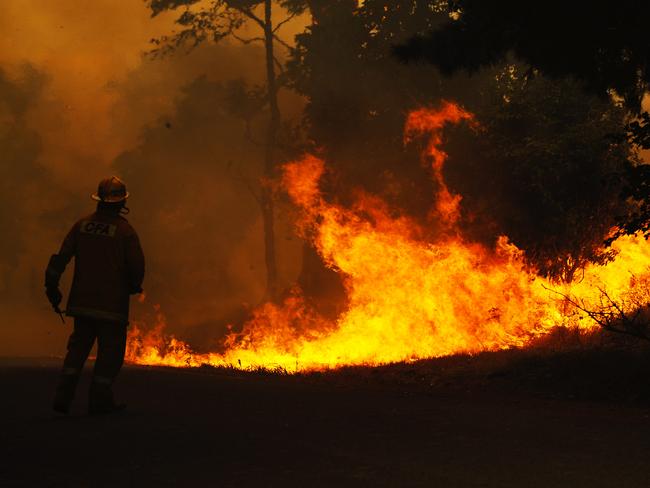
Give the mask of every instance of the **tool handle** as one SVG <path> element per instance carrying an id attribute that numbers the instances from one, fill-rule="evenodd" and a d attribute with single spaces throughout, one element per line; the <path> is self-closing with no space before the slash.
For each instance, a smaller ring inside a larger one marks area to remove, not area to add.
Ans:
<path id="1" fill-rule="evenodd" d="M 65 324 L 64 312 L 58 307 L 60 306 L 55 306 L 54 308 L 53 306 L 55 313 L 57 313 L 60 317 L 61 319 L 63 324 Z"/>

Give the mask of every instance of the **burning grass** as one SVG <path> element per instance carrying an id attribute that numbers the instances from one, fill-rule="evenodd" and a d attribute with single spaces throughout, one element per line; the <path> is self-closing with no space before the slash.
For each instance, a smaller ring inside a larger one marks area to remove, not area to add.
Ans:
<path id="1" fill-rule="evenodd" d="M 534 397 L 574 401 L 590 401 L 646 405 L 650 403 L 650 390 L 647 386 L 647 379 L 650 374 L 650 346 L 628 338 L 614 335 L 599 329 L 586 333 L 575 330 L 560 328 L 524 347 L 470 354 L 458 354 L 435 358 L 373 366 L 344 366 L 328 369 L 295 371 L 282 368 L 223 366 L 203 366 L 185 370 L 207 375 L 237 377 L 251 381 L 264 381 L 278 386 L 300 384 L 355 391 L 379 390 L 398 395 L 437 395 L 485 396 L 495 395 L 515 398 Z"/>
<path id="2" fill-rule="evenodd" d="M 130 335 L 127 359 L 138 364 L 190 367 L 203 365 L 288 372 L 323 371 L 350 366 L 370 366 L 418 361 L 423 359 L 531 347 L 561 329 L 585 338 L 605 323 L 630 333 L 628 317 L 644 318 L 640 311 L 650 302 L 650 246 L 642 236 L 621 237 L 611 245 L 617 256 L 605 265 L 588 265 L 578 281 L 559 285 L 539 276 L 525 264 L 522 252 L 502 235 L 494 249 L 465 240 L 456 226 L 462 197 L 450 193 L 441 174 L 447 156 L 441 148 L 443 126 L 450 123 L 474 123 L 472 115 L 448 102 L 438 110 L 417 110 L 407 118 L 406 139 L 424 138 L 428 141 L 421 162 L 430 166 L 438 188 L 437 203 L 431 212 L 431 223 L 439 230 L 434 238 L 423 238 L 431 233 L 407 217 L 396 217 L 379 198 L 363 194 L 350 209 L 324 199 L 319 189 L 319 181 L 327 169 L 324 161 L 309 155 L 284 167 L 283 186 L 300 211 L 299 232 L 310 237 L 325 262 L 341 275 L 347 292 L 348 308 L 333 322 L 313 311 L 296 288 L 282 304 L 267 303 L 259 307 L 240 332 L 226 335 L 223 352 L 195 353 L 187 344 L 164 333 L 164 318 L 160 313 L 158 323 L 149 333 L 136 326 Z M 634 322 L 637 332 L 645 333 L 643 320 Z"/>

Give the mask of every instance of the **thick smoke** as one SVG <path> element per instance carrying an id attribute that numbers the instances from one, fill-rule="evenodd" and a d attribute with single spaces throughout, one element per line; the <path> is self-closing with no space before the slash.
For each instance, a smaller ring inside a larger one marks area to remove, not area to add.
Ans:
<path id="1" fill-rule="evenodd" d="M 48 81 L 46 75 L 32 66 L 26 64 L 9 74 L 5 71 L 0 71 L 0 227 L 2 234 L 0 241 L 0 305 L 3 317 L 0 332 L 3 354 L 15 354 L 25 348 L 42 352 L 48 349 L 49 336 L 57 331 L 50 327 L 39 327 L 39 322 L 43 316 L 43 270 L 47 260 L 47 246 L 55 240 L 59 232 L 58 223 L 70 219 L 75 211 L 75 202 L 61 185 L 57 183 L 52 172 L 41 164 L 43 152 L 42 138 L 30 125 L 29 120 L 33 110 L 41 101 Z"/>
<path id="2" fill-rule="evenodd" d="M 174 111 L 145 130 L 140 145 L 117 158 L 114 168 L 128 180 L 134 196 L 130 203 L 133 209 L 131 220 L 142 235 L 148 259 L 147 289 L 151 300 L 162 304 L 171 328 L 200 343 L 221 338 L 227 324 L 241 322 L 248 309 L 261 303 L 266 286 L 260 209 L 257 201 L 262 170 L 263 148 L 255 142 L 263 132 L 264 113 L 252 120 L 249 132 L 246 122 L 232 112 L 233 98 L 245 87 L 241 81 L 214 81 L 202 76 L 186 86 L 179 96 Z M 296 279 L 301 262 L 300 242 L 293 237 L 292 224 L 280 207 L 276 229 L 276 236 L 280 254 L 278 260 L 282 284 L 287 288 Z"/>
<path id="3" fill-rule="evenodd" d="M 233 113 L 230 97 L 245 79 L 249 90 L 263 81 L 263 53 L 259 47 L 228 44 L 205 46 L 162 59 L 145 57 L 149 39 L 172 29 L 171 17 L 150 18 L 144 2 L 119 2 L 96 2 L 89 13 L 86 3 L 68 0 L 28 12 L 15 2 L 3 3 L 4 21 L 9 18 L 37 41 L 28 44 L 8 34 L 0 43 L 0 222 L 3 238 L 0 243 L 1 355 L 61 355 L 69 330 L 50 309 L 43 292 L 43 271 L 50 254 L 55 252 L 74 221 L 95 209 L 89 197 L 101 178 L 114 173 L 124 177 L 132 194 L 130 220 L 138 230 L 147 255 L 146 302 L 133 305 L 133 319 L 149 319 L 156 304 L 169 316 L 169 329 L 206 347 L 223 334 L 227 323 L 236 322 L 262 299 L 265 283 L 262 230 L 255 196 L 261 168 L 264 112 L 251 118 L 249 135 L 241 115 Z M 277 226 L 278 260 L 283 287 L 293 283 L 300 272 L 302 243 L 292 235 L 289 212 L 280 207 Z M 295 118 L 300 112 L 302 99 L 282 92 L 282 114 Z M 64 275 L 62 289 L 66 296 L 72 272 L 71 266 Z"/>

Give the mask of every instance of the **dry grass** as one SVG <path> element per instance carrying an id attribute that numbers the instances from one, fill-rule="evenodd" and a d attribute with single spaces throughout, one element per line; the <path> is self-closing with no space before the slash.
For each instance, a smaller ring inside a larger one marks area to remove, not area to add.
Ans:
<path id="1" fill-rule="evenodd" d="M 600 330 L 584 335 L 572 330 L 558 330 L 525 348 L 468 355 L 460 355 L 373 367 L 365 366 L 345 367 L 333 370 L 295 373 L 279 368 L 273 369 L 257 368 L 244 371 L 234 368 L 221 368 L 205 367 L 183 370 L 196 374 L 223 375 L 289 384 L 304 382 L 345 389 L 388 389 L 407 394 L 458 392 L 472 393 L 480 390 L 482 393 L 539 395 L 545 397 L 598 401 L 650 403 L 650 347 L 645 342 Z"/>

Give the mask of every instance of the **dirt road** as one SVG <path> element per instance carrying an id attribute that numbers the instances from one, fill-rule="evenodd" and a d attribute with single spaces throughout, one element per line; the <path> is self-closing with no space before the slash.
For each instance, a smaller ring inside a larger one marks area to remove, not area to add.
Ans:
<path id="1" fill-rule="evenodd" d="M 477 391 L 441 387 L 424 390 L 398 386 L 382 386 L 224 371 L 189 371 L 126 367 L 115 390 L 130 404 L 127 412 L 111 417 L 90 418 L 83 413 L 88 374 L 71 417 L 58 417 L 48 411 L 57 370 L 52 362 L 22 363 L 0 361 L 1 419 L 0 487 L 165 487 L 169 486 L 260 487 L 420 486 L 433 487 L 650 487 L 650 417 L 646 407 L 537 397 L 528 393 Z"/>

